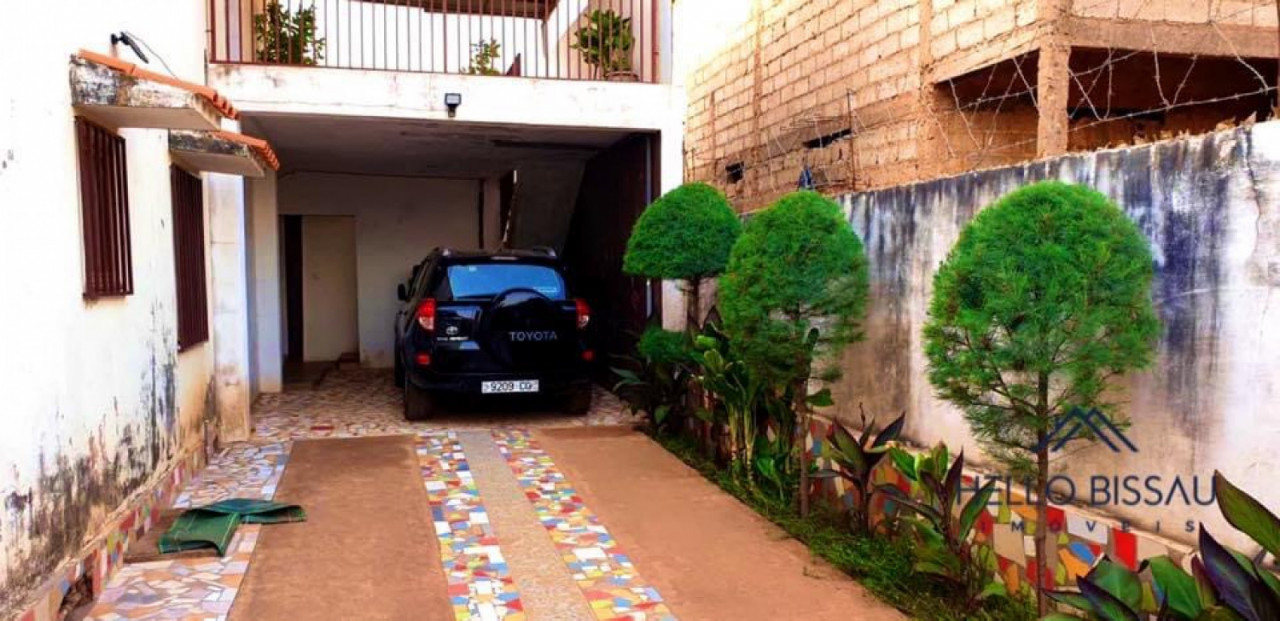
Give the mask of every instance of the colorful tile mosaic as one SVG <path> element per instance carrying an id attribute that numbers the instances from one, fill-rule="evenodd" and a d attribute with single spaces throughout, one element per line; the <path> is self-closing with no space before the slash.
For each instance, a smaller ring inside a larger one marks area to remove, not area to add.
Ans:
<path id="1" fill-rule="evenodd" d="M 468 466 L 464 452 L 454 432 L 418 434 L 416 450 L 430 504 L 455 616 L 458 621 L 483 620 L 523 621 L 525 617 L 522 604 Z"/>
<path id="2" fill-rule="evenodd" d="M 226 619 L 245 574 L 260 531 L 260 525 L 246 525 L 239 528 L 225 557 L 218 559 L 199 558 L 132 564 L 122 568 L 103 592 L 87 618 L 99 621 L 115 621 L 147 619 L 162 619 L 219 620 Z"/>
<path id="3" fill-rule="evenodd" d="M 1144 559 L 1167 554 L 1176 562 L 1183 562 L 1191 548 L 1148 533 L 1131 532 L 1119 521 L 1098 516 L 1072 506 L 1050 506 L 1048 513 L 1047 557 L 1051 562 L 1044 582 L 1051 587 L 1074 586 L 1076 576 L 1085 574 L 1096 560 L 1103 554 L 1136 570 Z M 975 530 L 978 541 L 991 545 L 995 553 L 1000 576 L 1011 593 L 1029 588 L 1035 583 L 1035 556 L 1034 535 L 1038 527 L 1035 507 L 1027 503 L 1023 494 L 1017 489 L 997 492 L 998 504 L 994 502 L 980 518 Z M 822 482 L 817 494 L 828 501 L 847 508 L 852 505 L 852 491 L 839 478 Z M 806 441 L 810 451 L 822 467 L 822 440 L 826 435 L 829 423 L 816 418 Z M 910 482 L 886 462 L 873 473 L 873 483 L 895 485 L 904 490 L 910 489 Z M 872 512 L 880 516 L 893 509 L 893 502 L 881 494 L 873 503 Z M 965 474 L 965 485 L 970 489 L 976 487 L 973 476 Z"/>
<path id="4" fill-rule="evenodd" d="M 675 618 L 656 589 L 646 583 L 636 570 L 632 562 L 594 513 L 587 507 L 550 458 L 532 439 L 526 430 L 494 430 L 493 438 L 539 517 L 598 619 L 671 620 Z"/>
<path id="5" fill-rule="evenodd" d="M 225 448 L 192 482 L 173 503 L 174 508 L 185 508 L 203 505 L 234 497 L 269 499 L 273 497 L 288 460 L 289 447 L 284 443 L 277 442 L 264 444 L 239 443 Z"/>
<path id="6" fill-rule="evenodd" d="M 617 397 L 597 386 L 591 410 L 585 415 L 569 415 L 555 412 L 511 413 L 472 411 L 453 413 L 446 410 L 436 419 L 421 423 L 411 423 L 403 419 L 401 389 L 395 387 L 390 371 L 365 369 L 331 371 L 317 387 L 259 396 L 253 411 L 255 441 L 282 441 L 301 438 L 360 437 L 383 435 L 410 435 L 425 431 L 452 429 L 486 429 L 516 426 L 520 427 L 616 425 L 632 424 L 640 419 Z"/>
<path id="7" fill-rule="evenodd" d="M 254 435 L 249 442 L 230 445 L 200 471 L 204 455 L 191 455 L 177 467 L 104 536 L 87 556 L 60 569 L 42 588 L 34 606 L 25 610 L 19 621 L 40 621 L 57 618 L 58 605 L 73 583 L 90 571 L 95 593 L 101 593 L 93 618 L 114 619 L 163 618 L 222 618 L 222 597 L 228 606 L 246 569 L 258 527 L 242 527 L 241 535 L 255 534 L 233 544 L 249 546 L 225 559 L 174 561 L 133 565 L 119 571 L 126 546 L 150 529 L 153 514 L 162 508 L 195 506 L 231 497 L 272 498 L 288 460 L 292 439 L 414 434 L 419 437 L 419 455 L 443 549 L 458 618 L 522 620 L 523 611 L 457 442 L 441 429 L 486 429 L 508 426 L 563 426 L 628 424 L 638 420 L 617 397 L 598 388 L 591 412 L 584 416 L 557 414 L 447 414 L 428 424 L 407 423 L 401 415 L 401 396 L 388 371 L 347 369 L 330 372 L 318 386 L 275 394 L 262 394 L 254 405 Z"/>
<path id="8" fill-rule="evenodd" d="M 167 507 L 204 461 L 204 454 L 199 451 L 193 451 L 176 461 L 171 470 L 154 484 L 150 492 L 139 495 L 132 505 L 105 534 L 86 546 L 87 552 L 77 560 L 64 564 L 37 591 L 33 602 L 17 618 L 21 621 L 40 621 L 57 619 L 60 604 L 72 585 L 88 575 L 94 594 L 102 592 L 103 588 L 119 571 L 122 565 L 124 553 L 129 543 L 144 536 L 153 525 L 153 519 L 163 507 Z"/>

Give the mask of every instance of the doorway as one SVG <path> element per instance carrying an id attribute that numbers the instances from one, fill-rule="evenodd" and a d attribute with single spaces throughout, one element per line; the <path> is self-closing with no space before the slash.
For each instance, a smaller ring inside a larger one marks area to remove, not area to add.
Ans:
<path id="1" fill-rule="evenodd" d="M 310 216 L 287 215 L 283 217 L 282 231 L 286 304 L 285 308 L 287 373 L 290 367 L 297 370 L 317 364 L 331 364 L 339 360 L 358 359 L 359 345 L 355 218 L 351 216 Z"/>

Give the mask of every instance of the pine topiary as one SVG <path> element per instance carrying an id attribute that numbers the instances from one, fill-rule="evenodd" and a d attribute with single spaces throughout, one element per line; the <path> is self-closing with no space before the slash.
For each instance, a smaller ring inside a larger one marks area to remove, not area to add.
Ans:
<path id="1" fill-rule="evenodd" d="M 793 443 L 800 442 L 800 511 L 808 514 L 808 453 L 801 444 L 809 425 L 809 404 L 830 404 L 829 391 L 809 397 L 806 384 L 811 377 L 833 380 L 840 370 L 833 364 L 844 347 L 862 337 L 861 327 L 868 296 L 867 262 L 861 242 L 832 200 L 812 191 L 796 191 L 751 219 L 733 249 L 725 274 L 720 281 L 720 310 L 732 346 L 756 374 L 772 385 L 790 386 L 796 428 L 791 430 Z"/>
<path id="2" fill-rule="evenodd" d="M 683 185 L 660 197 L 643 212 L 635 224 L 624 255 L 623 270 L 629 274 L 651 278 L 690 280 L 701 279 L 721 273 L 724 269 L 731 249 L 741 230 L 740 222 L 724 195 L 717 189 L 705 183 L 692 183 Z"/>
<path id="3" fill-rule="evenodd" d="M 720 280 L 720 307 L 726 331 L 737 350 L 759 370 L 778 382 L 793 382 L 811 377 L 810 363 L 816 358 L 831 360 L 845 346 L 861 338 L 861 323 L 868 296 L 867 262 L 861 242 L 832 200 L 812 191 L 798 191 L 785 196 L 768 209 L 753 217 L 733 249 L 726 273 Z M 810 332 L 819 326 L 815 341 Z"/>
<path id="4" fill-rule="evenodd" d="M 623 263 L 625 273 L 649 278 L 683 280 L 687 283 L 686 313 L 690 332 L 696 328 L 700 317 L 700 285 L 705 278 L 717 275 L 724 270 L 731 248 L 741 232 L 741 223 L 725 197 L 719 190 L 705 183 L 690 183 L 681 186 L 662 196 L 647 208 L 638 219 L 629 238 Z"/>
<path id="5" fill-rule="evenodd" d="M 1115 404 L 1103 396 L 1108 382 L 1128 371 L 1149 365 L 1160 327 L 1149 296 L 1154 264 L 1145 238 L 1118 207 L 1094 189 L 1057 182 L 1043 182 L 1020 188 L 979 213 L 967 226 L 935 276 L 933 296 L 924 333 L 930 380 L 940 395 L 962 409 L 974 435 L 990 455 L 1016 475 L 1034 477 L 1040 525 L 1047 523 L 1047 483 L 1050 472 L 1048 435 L 1073 409 L 1100 410 L 1119 426 Z M 1045 558 L 1045 528 L 1034 533 L 1039 559 Z M 1039 596 L 1042 614 L 1048 607 L 1042 589 Z"/>

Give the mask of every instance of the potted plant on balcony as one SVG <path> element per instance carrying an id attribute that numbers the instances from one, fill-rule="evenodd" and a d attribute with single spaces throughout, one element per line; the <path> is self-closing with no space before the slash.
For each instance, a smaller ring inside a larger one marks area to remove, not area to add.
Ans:
<path id="1" fill-rule="evenodd" d="M 316 38 L 316 11 L 314 6 L 299 8 L 294 12 L 273 0 L 266 5 L 263 12 L 253 16 L 255 48 L 255 59 L 259 62 L 287 64 L 315 65 L 323 59 L 323 52 L 326 42 L 325 38 Z"/>
<path id="2" fill-rule="evenodd" d="M 477 43 L 471 44 L 472 57 L 470 66 L 466 69 L 466 73 L 473 75 L 499 75 L 500 71 L 495 65 L 501 53 L 501 45 L 494 38 Z"/>
<path id="3" fill-rule="evenodd" d="M 639 77 L 632 69 L 632 58 L 631 53 L 635 43 L 635 39 L 631 27 L 631 18 L 626 18 L 612 10 L 602 10 L 596 9 L 587 14 L 586 23 L 575 32 L 575 40 L 570 46 L 581 54 L 584 62 L 592 66 L 592 78 L 602 77 L 611 81 L 638 81 Z"/>

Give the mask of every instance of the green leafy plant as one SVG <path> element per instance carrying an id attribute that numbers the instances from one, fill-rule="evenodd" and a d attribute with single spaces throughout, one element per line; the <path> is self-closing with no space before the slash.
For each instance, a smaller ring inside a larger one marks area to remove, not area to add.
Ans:
<path id="1" fill-rule="evenodd" d="M 854 503 L 851 511 L 853 528 L 858 532 L 868 534 L 873 531 L 871 518 L 872 496 L 876 490 L 871 485 L 872 476 L 877 465 L 890 454 L 890 442 L 897 440 L 905 423 L 905 412 L 875 436 L 875 418 L 868 421 L 865 411 L 861 415 L 861 434 L 856 435 L 839 421 L 833 421 L 828 433 L 827 447 L 836 469 L 821 471 L 816 475 L 823 478 L 838 476 L 848 481 L 855 491 Z M 829 401 L 829 391 L 823 391 L 818 397 L 824 396 Z"/>
<path id="2" fill-rule="evenodd" d="M 1256 558 L 1251 558 L 1223 546 L 1201 524 L 1198 555 L 1190 560 L 1191 572 L 1186 572 L 1165 555 L 1144 560 L 1140 571 L 1149 572 L 1159 597 L 1155 610 L 1142 607 L 1139 575 L 1104 559 L 1086 576 L 1077 579 L 1077 590 L 1049 592 L 1051 598 L 1085 615 L 1087 619 L 1137 621 L 1153 616 L 1160 621 L 1262 621 L 1280 619 L 1280 580 Z M 1280 519 L 1251 496 L 1231 483 L 1219 472 L 1214 473 L 1214 488 L 1219 508 L 1226 520 L 1257 543 L 1264 553 L 1280 559 Z M 1047 615 L 1046 620 L 1074 619 L 1078 617 L 1062 613 Z"/>
<path id="3" fill-rule="evenodd" d="M 266 5 L 263 12 L 253 15 L 256 60 L 262 62 L 288 64 L 314 65 L 323 59 L 326 38 L 316 38 L 316 9 L 314 5 L 299 8 L 294 12 L 273 0 Z"/>
<path id="4" fill-rule="evenodd" d="M 471 62 L 465 73 L 475 75 L 498 75 L 502 72 L 495 65 L 501 54 L 501 44 L 494 39 L 471 44 L 470 48 L 472 53 Z"/>
<path id="5" fill-rule="evenodd" d="M 1082 612 L 1087 619 L 1106 621 L 1140 621 L 1145 616 L 1142 610 L 1143 591 L 1141 581 L 1137 574 L 1103 556 L 1086 575 L 1077 577 L 1077 591 L 1048 591 L 1047 595 L 1053 600 Z M 1058 613 L 1045 616 L 1045 620 L 1075 619 L 1079 617 Z"/>
<path id="6" fill-rule="evenodd" d="M 668 192 L 647 207 L 637 220 L 629 239 L 623 261 L 623 269 L 626 273 L 647 278 L 681 280 L 686 283 L 686 317 L 689 333 L 695 334 L 699 323 L 701 283 L 707 278 L 720 274 L 725 268 L 732 248 L 742 231 L 741 223 L 721 191 L 705 183 L 688 183 Z"/>
<path id="7" fill-rule="evenodd" d="M 917 539 L 915 570 L 945 579 L 959 588 L 963 610 L 974 610 L 987 598 L 1005 595 L 1005 587 L 994 580 L 994 556 L 989 546 L 975 542 L 971 536 L 973 529 L 995 490 L 996 480 L 990 480 L 980 487 L 962 505 L 964 456 L 963 450 L 947 468 L 945 447 L 918 461 L 913 461 L 913 469 L 902 473 L 910 478 L 919 495 L 909 495 L 893 485 L 882 485 L 879 489 L 915 515 L 901 518 L 914 529 Z M 894 464 L 906 462 L 903 457 L 894 458 Z"/>
<path id="8" fill-rule="evenodd" d="M 593 77 L 607 77 L 611 74 L 630 71 L 632 67 L 631 52 L 634 46 L 635 40 L 631 27 L 632 18 L 624 18 L 615 11 L 595 9 L 587 14 L 586 23 L 575 32 L 575 41 L 571 43 L 571 48 L 579 51 L 584 61 L 593 68 Z"/>
<path id="9" fill-rule="evenodd" d="M 697 336 L 698 366 L 696 380 L 700 386 L 709 391 L 724 408 L 724 419 L 729 431 L 729 450 L 732 467 L 731 471 L 737 475 L 745 473 L 748 480 L 754 484 L 755 478 L 756 452 L 755 447 L 759 432 L 757 425 L 757 405 L 763 386 L 758 375 L 752 373 L 749 367 L 735 355 L 726 339 L 705 334 Z M 715 325 L 710 325 L 709 331 L 716 333 Z"/>
<path id="10" fill-rule="evenodd" d="M 630 364 L 630 368 L 616 367 L 611 370 L 620 378 L 613 390 L 627 396 L 635 408 L 646 413 L 654 429 L 662 429 L 674 418 L 682 415 L 688 383 L 692 376 L 692 359 L 687 338 L 684 333 L 667 331 L 658 326 L 651 326 L 645 330 L 637 342 L 637 357 L 620 357 Z"/>
<path id="11" fill-rule="evenodd" d="M 1104 389 L 1112 379 L 1149 364 L 1160 327 L 1151 303 L 1152 258 L 1145 239 L 1125 214 L 1102 194 L 1082 186 L 1045 181 L 1023 187 L 983 210 L 968 224 L 934 279 L 934 291 L 924 332 L 930 379 L 940 396 L 959 406 L 985 451 L 1014 475 L 1034 480 L 1038 524 L 1046 524 L 1050 470 L 1049 434 L 1072 408 L 1098 409 L 1122 427 L 1127 421 L 1116 418 L 1117 406 L 1105 400 Z M 1045 576 L 1046 527 L 1035 531 L 1037 575 Z M 1043 585 L 1036 585 L 1040 614 L 1047 614 L 1048 604 Z"/>
<path id="12" fill-rule="evenodd" d="M 816 192 L 802 191 L 786 195 L 769 208 L 752 217 L 732 249 L 726 271 L 720 281 L 720 307 L 733 347 L 768 385 L 790 385 L 797 426 L 796 439 L 802 441 L 809 422 L 808 381 L 813 378 L 832 380 L 840 374 L 837 366 L 831 364 L 847 345 L 861 338 L 861 323 L 868 295 L 867 263 L 861 242 L 841 215 L 838 204 Z M 809 465 L 807 451 L 800 449 L 800 513 L 808 513 Z"/>

